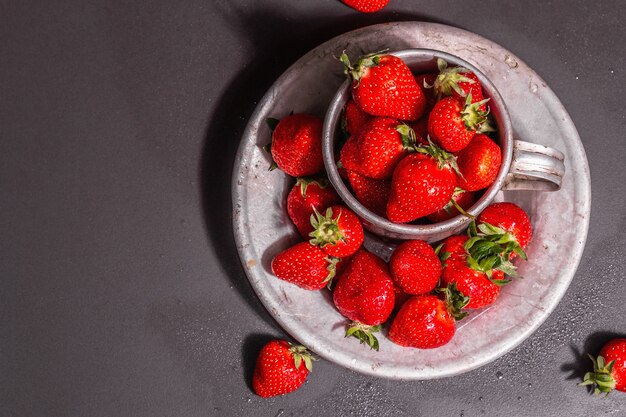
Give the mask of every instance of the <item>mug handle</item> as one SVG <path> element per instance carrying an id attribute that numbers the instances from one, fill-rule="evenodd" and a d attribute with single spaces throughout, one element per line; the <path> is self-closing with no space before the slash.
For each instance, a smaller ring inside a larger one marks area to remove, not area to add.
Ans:
<path id="1" fill-rule="evenodd" d="M 553 148 L 541 145 L 518 140 L 513 140 L 513 155 L 510 169 L 502 189 L 505 190 L 523 190 L 556 191 L 560 189 L 562 180 L 565 173 L 564 157 L 563 153 Z"/>

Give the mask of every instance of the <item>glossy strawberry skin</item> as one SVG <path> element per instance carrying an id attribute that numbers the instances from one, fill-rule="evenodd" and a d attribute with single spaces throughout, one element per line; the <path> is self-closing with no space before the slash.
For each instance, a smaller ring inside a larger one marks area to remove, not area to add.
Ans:
<path id="1" fill-rule="evenodd" d="M 523 250 L 527 247 L 532 237 L 532 226 L 529 217 L 523 209 L 513 203 L 507 202 L 494 203 L 489 206 L 481 213 L 477 219 L 478 223 L 487 223 L 501 228 L 511 233 L 517 240 Z"/>
<path id="2" fill-rule="evenodd" d="M 468 145 L 476 132 L 467 128 L 461 114 L 464 108 L 464 104 L 462 100 L 451 96 L 442 99 L 435 105 L 429 116 L 428 123 L 428 130 L 431 140 L 449 152 L 456 152 L 460 151 Z"/>
<path id="3" fill-rule="evenodd" d="M 323 187 L 317 182 L 312 182 L 306 186 L 304 191 L 300 183 L 295 184 L 288 195 L 287 200 L 287 211 L 290 218 L 298 230 L 301 236 L 305 239 L 309 239 L 309 234 L 313 229 L 310 218 L 315 209 L 321 213 L 328 207 L 340 203 L 341 199 L 335 190 L 329 184 Z"/>
<path id="4" fill-rule="evenodd" d="M 356 10 L 363 13 L 371 13 L 376 12 L 384 8 L 388 4 L 389 0 L 341 0 L 343 3 Z"/>
<path id="5" fill-rule="evenodd" d="M 280 279 L 294 284 L 304 289 L 311 290 L 318 290 L 322 288 L 326 285 L 329 274 L 328 268 L 330 264 L 328 254 L 318 247 L 313 245 L 308 242 L 301 242 L 287 249 L 276 256 L 272 261 L 271 266 L 273 274 Z"/>
<path id="6" fill-rule="evenodd" d="M 341 161 L 344 167 L 367 177 L 380 180 L 391 178 L 394 169 L 401 159 L 408 154 L 403 144 L 402 137 L 396 129 L 400 124 L 396 119 L 384 117 L 377 117 L 367 122 L 360 130 L 354 140 L 349 139 L 341 153 Z"/>
<path id="7" fill-rule="evenodd" d="M 334 303 L 340 313 L 349 319 L 369 326 L 373 326 L 384 323 L 388 318 L 394 307 L 395 299 L 394 286 L 384 261 L 368 251 L 362 249 L 356 254 L 347 270 L 340 277 L 333 294 Z"/>
<path id="8" fill-rule="evenodd" d="M 318 117 L 308 114 L 295 114 L 284 117 L 278 124 L 274 130 L 272 136 L 271 154 L 273 159 L 280 169 L 290 176 L 296 177 L 309 176 L 322 172 L 324 168 L 321 145 L 322 122 Z"/>
<path id="9" fill-rule="evenodd" d="M 374 213 L 382 217 L 386 217 L 386 208 L 389 197 L 391 186 L 391 182 L 387 180 L 377 180 L 366 177 L 356 172 L 348 170 L 347 173 L 347 177 L 356 197 L 362 205 Z"/>
<path id="10" fill-rule="evenodd" d="M 360 129 L 373 117 L 361 110 L 353 100 L 349 100 L 346 105 L 344 109 L 343 117 L 342 122 L 342 126 L 344 130 L 348 135 L 352 136 L 358 134 Z"/>
<path id="11" fill-rule="evenodd" d="M 402 120 L 416 120 L 423 114 L 426 102 L 425 96 L 407 65 L 401 59 L 391 55 L 382 55 L 377 65 L 364 69 L 362 77 L 352 82 L 352 95 L 354 100 L 361 109 L 367 113 L 375 116 L 390 117 Z"/>
<path id="12" fill-rule="evenodd" d="M 458 180 L 458 186 L 463 189 L 469 191 L 475 191 L 489 187 L 495 180 L 499 172 L 501 165 L 501 151 L 499 146 L 487 136 L 483 134 L 476 134 L 467 146 L 457 154 L 457 164 L 462 175 Z"/>
<path id="13" fill-rule="evenodd" d="M 427 216 L 429 220 L 435 223 L 448 220 L 460 214 L 459 210 L 452 204 L 449 203 L 441 209 Z M 452 198 L 461 208 L 467 211 L 477 200 L 477 196 L 475 192 L 465 191 L 457 193 L 456 190 L 452 197 Z"/>
<path id="14" fill-rule="evenodd" d="M 612 361 L 615 361 L 611 374 L 616 383 L 615 389 L 626 393 L 626 339 L 622 338 L 615 338 L 604 345 L 599 354 L 604 358 L 606 364 Z"/>
<path id="15" fill-rule="evenodd" d="M 387 207 L 387 217 L 390 221 L 398 223 L 406 223 L 430 214 L 442 208 L 450 201 L 456 185 L 456 176 L 453 170 L 448 167 L 439 168 L 438 164 L 435 159 L 428 155 L 416 153 L 404 158 L 398 165 L 393 173 L 390 198 Z"/>
<path id="16" fill-rule="evenodd" d="M 305 365 L 304 360 L 297 369 L 291 352 L 289 343 L 283 340 L 272 340 L 264 346 L 258 356 L 253 376 L 253 388 L 256 394 L 265 398 L 286 394 L 295 390 L 302 386 L 306 379 L 309 372 Z"/>
<path id="17" fill-rule="evenodd" d="M 333 213 L 332 218 L 336 220 L 341 234 L 343 235 L 343 239 L 334 244 L 328 244 L 321 246 L 321 249 L 329 255 L 341 258 L 349 256 L 355 253 L 361 246 L 364 240 L 364 234 L 361 222 L 354 212 L 342 205 L 335 205 L 330 207 Z"/>
<path id="18" fill-rule="evenodd" d="M 405 292 L 409 294 L 419 295 L 428 293 L 435 289 L 440 279 L 442 267 L 441 263 L 433 248 L 429 244 L 424 241 L 418 240 L 405 241 L 396 248 L 391 257 L 389 265 L 392 277 L 395 283 Z"/>
<path id="19" fill-rule="evenodd" d="M 455 333 L 455 320 L 448 310 L 444 301 L 433 295 L 422 295 L 413 297 L 406 301 L 396 316 L 389 331 L 389 339 L 400 346 L 411 347 L 421 349 L 431 349 L 445 345 L 451 340 Z"/>
<path id="20" fill-rule="evenodd" d="M 459 88 L 465 93 L 463 96 L 459 95 L 456 91 L 452 90 L 452 96 L 462 99 L 471 94 L 472 98 L 471 102 L 474 103 L 484 100 L 484 95 L 482 90 L 482 86 L 477 76 L 471 71 L 461 73 L 464 77 L 468 78 L 474 81 L 473 83 L 462 81 L 458 83 Z M 483 110 L 485 109 L 486 105 L 483 105 Z"/>

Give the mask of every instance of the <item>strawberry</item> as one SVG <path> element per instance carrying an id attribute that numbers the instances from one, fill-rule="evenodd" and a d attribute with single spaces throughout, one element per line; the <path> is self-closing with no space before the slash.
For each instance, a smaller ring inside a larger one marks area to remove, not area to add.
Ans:
<path id="1" fill-rule="evenodd" d="M 415 141 L 414 133 L 407 124 L 399 123 L 395 118 L 379 117 L 371 120 L 362 127 L 355 139 L 350 138 L 341 150 L 341 163 L 347 169 L 368 177 L 381 180 L 390 178 L 396 165 L 414 147 Z"/>
<path id="2" fill-rule="evenodd" d="M 288 175 L 295 177 L 314 175 L 324 170 L 321 145 L 322 122 L 318 117 L 308 114 L 292 114 L 282 119 L 276 126 L 272 133 L 271 154 L 276 165 Z"/>
<path id="3" fill-rule="evenodd" d="M 455 333 L 455 320 L 460 320 L 467 314 L 460 311 L 468 304 L 469 298 L 460 293 L 453 285 L 444 290 L 445 301 L 434 295 L 424 295 L 414 296 L 406 301 L 396 316 L 389 331 L 389 339 L 400 346 L 411 347 L 421 349 L 431 349 L 445 345 L 451 340 Z"/>
<path id="4" fill-rule="evenodd" d="M 463 99 L 469 95 L 472 95 L 472 103 L 481 102 L 484 98 L 482 87 L 478 78 L 474 73 L 462 67 L 448 67 L 447 62 L 439 58 L 437 61 L 439 73 L 433 83 L 434 87 L 434 93 L 439 100 L 444 96 L 450 96 Z M 480 110 L 486 111 L 486 106 L 482 105 Z"/>
<path id="5" fill-rule="evenodd" d="M 348 57 L 344 52 L 340 58 L 345 67 L 345 73 L 352 79 L 352 95 L 354 100 L 361 109 L 367 113 L 376 116 L 383 116 L 396 118 L 402 120 L 416 120 L 423 114 L 426 102 L 425 96 L 407 65 L 399 58 L 392 55 L 371 54 L 360 58 L 353 68 Z"/>
<path id="6" fill-rule="evenodd" d="M 325 252 L 329 255 L 340 258 L 350 256 L 358 250 L 363 242 L 364 238 L 364 232 L 360 221 L 356 215 L 351 210 L 344 206 L 340 205 L 333 205 L 326 209 L 325 215 L 320 214 L 317 210 L 314 210 L 314 215 L 311 216 L 311 222 L 314 230 L 310 234 L 311 239 L 309 242 L 313 245 L 319 246 Z"/>
<path id="7" fill-rule="evenodd" d="M 495 130 L 490 125 L 487 118 L 489 112 L 480 110 L 480 105 L 485 104 L 488 99 L 472 104 L 472 96 L 468 95 L 464 103 L 460 98 L 452 97 L 447 97 L 437 102 L 429 116 L 428 123 L 428 131 L 431 139 L 445 150 L 451 152 L 458 152 L 467 146 L 476 133 L 483 133 Z"/>
<path id="8" fill-rule="evenodd" d="M 271 267 L 273 274 L 280 279 L 295 284 L 302 288 L 309 290 L 318 290 L 329 284 L 335 275 L 335 266 L 340 259 L 331 257 L 320 248 L 308 242 L 301 242 L 287 249 L 279 254 L 272 260 Z"/>
<path id="9" fill-rule="evenodd" d="M 419 145 L 429 146 L 428 133 L 428 117 L 423 117 L 416 121 L 408 123 L 409 127 L 413 130 L 415 138 L 415 143 Z"/>
<path id="10" fill-rule="evenodd" d="M 509 232 L 522 249 L 526 249 L 532 237 L 532 228 L 530 220 L 525 211 L 513 203 L 507 202 L 494 203 L 487 207 L 479 216 L 477 220 L 479 224 L 486 223 L 497 227 Z"/>
<path id="11" fill-rule="evenodd" d="M 307 239 L 309 235 L 313 230 L 310 219 L 315 210 L 323 211 L 329 206 L 340 203 L 341 199 L 334 189 L 329 185 L 327 180 L 323 179 L 313 179 L 309 177 L 300 177 L 289 193 L 287 199 L 287 213 L 303 238 Z"/>
<path id="12" fill-rule="evenodd" d="M 297 389 L 302 386 L 312 368 L 312 358 L 308 350 L 303 346 L 297 346 L 283 340 L 272 340 L 263 347 L 257 358 L 252 381 L 253 388 L 256 394 L 264 398 L 287 394 Z"/>
<path id="13" fill-rule="evenodd" d="M 458 187 L 455 190 L 449 203 L 447 204 L 441 209 L 427 216 L 429 220 L 436 223 L 448 220 L 462 213 L 457 208 L 458 205 L 464 211 L 468 210 L 477 200 L 476 193 L 466 191 Z M 460 181 L 458 177 L 456 181 Z"/>
<path id="14" fill-rule="evenodd" d="M 396 311 L 400 309 L 406 301 L 408 301 L 413 296 L 410 294 L 408 294 L 401 289 L 398 285 L 394 283 L 394 292 L 395 296 L 394 311 Z"/>
<path id="15" fill-rule="evenodd" d="M 341 0 L 343 3 L 356 10 L 363 13 L 371 13 L 376 12 L 384 8 L 388 4 L 389 0 Z"/>
<path id="16" fill-rule="evenodd" d="M 424 114 L 429 114 L 436 102 L 435 92 L 433 87 L 435 81 L 437 77 L 437 74 L 431 73 L 422 73 L 415 76 L 417 83 L 422 90 L 425 96 L 426 100 Z"/>
<path id="17" fill-rule="evenodd" d="M 381 330 L 379 325 L 385 322 L 393 310 L 395 301 L 394 284 L 390 277 L 387 266 L 384 261 L 368 251 L 362 249 L 357 252 L 350 265 L 337 282 L 333 295 L 334 304 L 342 315 L 353 321 L 346 332 L 346 337 L 351 336 L 357 337 L 362 343 L 366 343 L 372 348 L 378 351 L 378 341 L 371 333 Z"/>
<path id="18" fill-rule="evenodd" d="M 424 241 L 418 240 L 405 241 L 396 248 L 391 257 L 389 265 L 392 277 L 394 281 L 405 293 L 418 295 L 428 293 L 437 287 L 441 273 L 442 266 L 440 260 L 432 247 Z"/>
<path id="19" fill-rule="evenodd" d="M 363 125 L 364 125 L 370 120 L 372 116 L 366 113 L 359 108 L 353 100 L 349 100 L 345 106 L 342 119 L 342 128 L 345 133 L 349 136 L 357 134 Z"/>
<path id="20" fill-rule="evenodd" d="M 357 199 L 369 210 L 382 217 L 386 216 L 386 207 L 390 193 L 391 183 L 387 180 L 377 180 L 366 177 L 353 171 L 347 171 L 347 175 L 348 179 Z"/>
<path id="21" fill-rule="evenodd" d="M 390 196 L 387 206 L 387 217 L 391 222 L 402 223 L 409 222 L 432 213 L 442 208 L 451 200 L 456 184 L 456 177 L 453 167 L 455 166 L 454 157 L 431 144 L 429 147 L 417 147 L 418 153 L 412 154 L 404 158 L 397 166 L 393 173 Z"/>
<path id="22" fill-rule="evenodd" d="M 593 363 L 593 372 L 587 372 L 584 377 L 583 382 L 578 385 L 582 386 L 593 385 L 595 394 L 605 393 L 607 395 L 614 389 L 619 391 L 626 392 L 626 339 L 622 338 L 616 338 L 611 340 L 603 346 L 598 357 L 594 358 L 592 355 L 588 355 Z"/>
<path id="23" fill-rule="evenodd" d="M 457 154 L 457 164 L 462 175 L 458 179 L 458 186 L 468 191 L 475 191 L 486 188 L 492 184 L 497 176 L 501 165 L 501 151 L 499 146 L 487 136 L 483 134 L 476 134 L 467 146 Z"/>

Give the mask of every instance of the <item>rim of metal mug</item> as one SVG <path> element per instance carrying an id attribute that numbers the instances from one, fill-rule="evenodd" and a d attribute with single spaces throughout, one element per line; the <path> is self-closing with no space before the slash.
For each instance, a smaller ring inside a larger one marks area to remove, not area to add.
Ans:
<path id="1" fill-rule="evenodd" d="M 326 170 L 330 181 L 344 202 L 360 217 L 367 223 L 389 232 L 393 235 L 403 235 L 418 238 L 425 238 L 450 232 L 450 234 L 457 232 L 470 223 L 472 219 L 460 214 L 446 221 L 423 225 L 401 224 L 392 222 L 372 212 L 363 206 L 352 194 L 344 183 L 336 167 L 334 147 L 335 137 L 338 122 L 344 107 L 350 96 L 350 80 L 347 79 L 340 87 L 330 103 L 324 120 L 322 142 L 323 157 Z M 422 48 L 415 48 L 389 52 L 405 61 L 409 67 L 417 63 L 440 58 L 453 65 L 461 66 L 475 73 L 481 84 L 486 97 L 490 98 L 489 105 L 491 113 L 496 121 L 500 145 L 502 152 L 502 162 L 499 173 L 493 183 L 467 212 L 472 216 L 477 216 L 491 203 L 504 184 L 511 165 L 513 149 L 512 127 L 509 114 L 505 103 L 495 86 L 483 73 L 470 63 L 454 55 L 441 51 Z"/>

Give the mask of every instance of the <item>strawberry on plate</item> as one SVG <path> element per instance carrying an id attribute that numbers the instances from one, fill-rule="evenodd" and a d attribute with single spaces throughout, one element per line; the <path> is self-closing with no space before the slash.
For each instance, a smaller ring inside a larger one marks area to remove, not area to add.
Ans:
<path id="1" fill-rule="evenodd" d="M 293 345 L 286 341 L 277 339 L 269 342 L 263 347 L 257 358 L 252 381 L 253 388 L 256 394 L 264 398 L 267 398 L 286 394 L 298 389 L 303 385 L 309 373 L 312 369 L 312 358 L 310 352 L 303 346 Z"/>
<path id="2" fill-rule="evenodd" d="M 300 242 L 277 255 L 272 261 L 271 268 L 274 275 L 280 279 L 294 284 L 304 289 L 311 290 L 318 290 L 329 284 L 335 275 L 336 265 L 339 259 L 330 256 L 320 248 L 308 242 Z"/>
<path id="3" fill-rule="evenodd" d="M 371 13 L 376 12 L 384 8 L 388 4 L 389 0 L 341 0 L 343 3 L 356 10 L 363 13 Z"/>
<path id="4" fill-rule="evenodd" d="M 310 220 L 314 210 L 323 211 L 329 206 L 340 203 L 341 199 L 335 190 L 329 184 L 327 180 L 322 178 L 300 177 L 289 193 L 287 199 L 287 213 L 303 238 L 308 239 L 310 233 L 314 230 Z"/>
<path id="5" fill-rule="evenodd" d="M 356 214 L 346 207 L 341 205 L 335 205 L 327 208 L 324 216 L 315 210 L 311 218 L 313 230 L 309 235 L 311 238 L 310 243 L 319 247 L 329 255 L 340 258 L 349 256 L 355 253 L 361 246 L 364 240 L 364 234 L 362 225 Z"/>
<path id="6" fill-rule="evenodd" d="M 405 293 L 417 295 L 421 294 L 425 294 L 435 289 L 439 281 L 442 269 L 441 262 L 434 250 L 429 244 L 421 240 L 410 240 L 402 243 L 396 248 L 391 257 L 389 264 L 391 274 L 395 284 L 401 288 Z"/>
<path id="7" fill-rule="evenodd" d="M 353 67 L 350 62 L 348 56 L 344 53 L 340 58 L 345 67 L 345 71 L 352 81 L 352 95 L 354 100 L 361 109 L 367 113 L 376 116 L 391 117 L 402 120 L 416 120 L 423 114 L 426 102 L 425 96 L 407 65 L 399 58 L 392 55 L 375 53 L 360 58 Z"/>
<path id="8" fill-rule="evenodd" d="M 457 154 L 457 164 L 461 175 L 458 179 L 458 186 L 463 189 L 469 191 L 475 191 L 489 187 L 495 180 L 501 167 L 501 151 L 499 146 L 487 136 L 483 134 L 476 134 L 467 146 Z"/>
<path id="9" fill-rule="evenodd" d="M 366 177 L 353 171 L 347 171 L 347 176 L 352 189 L 356 197 L 363 206 L 374 213 L 382 217 L 386 216 L 386 206 L 389 198 L 391 183 L 389 180 L 377 180 Z"/>
<path id="10" fill-rule="evenodd" d="M 462 213 L 456 208 L 460 206 L 463 211 L 467 211 L 476 201 L 477 197 L 475 192 L 469 192 L 457 187 L 454 192 L 449 203 L 447 204 L 441 209 L 427 216 L 429 220 L 436 223 L 448 220 Z"/>
<path id="11" fill-rule="evenodd" d="M 285 117 L 276 125 L 272 133 L 271 154 L 274 161 L 278 167 L 287 174 L 294 177 L 310 176 L 322 172 L 324 168 L 321 145 L 322 127 L 322 122 L 318 117 L 308 114 L 293 114 Z"/>
<path id="12" fill-rule="evenodd" d="M 607 395 L 614 389 L 622 392 L 626 392 L 626 339 L 622 338 L 615 338 L 606 343 L 602 348 L 597 358 L 593 357 L 592 355 L 588 355 L 593 363 L 593 371 L 585 374 L 583 381 L 579 385 L 584 386 L 593 385 L 595 394 L 603 393 Z"/>

